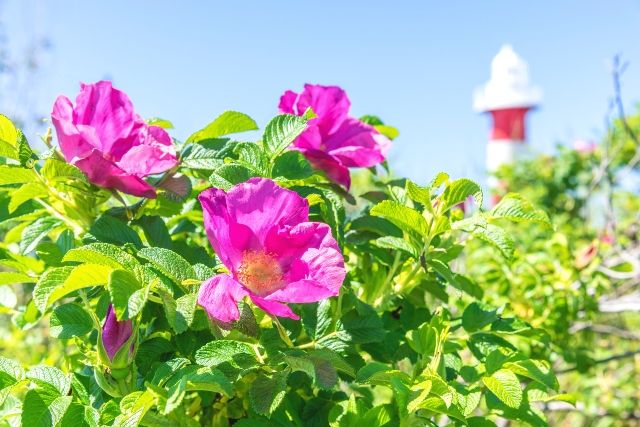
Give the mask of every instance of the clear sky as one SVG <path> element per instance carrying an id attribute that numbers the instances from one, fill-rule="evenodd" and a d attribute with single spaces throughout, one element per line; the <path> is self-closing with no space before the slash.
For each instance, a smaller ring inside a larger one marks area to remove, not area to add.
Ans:
<path id="1" fill-rule="evenodd" d="M 89 82 L 107 78 L 130 95 L 138 112 L 146 117 L 156 116 L 169 119 L 175 124 L 174 136 L 180 140 L 201 127 L 226 109 L 249 113 L 262 127 L 275 112 L 280 94 L 287 89 L 299 90 L 305 82 L 341 85 L 351 97 L 353 115 L 376 114 L 402 132 L 392 148 L 391 161 L 397 173 L 424 182 L 441 169 L 458 176 L 482 177 L 489 118 L 475 114 L 471 108 L 473 89 L 488 80 L 490 61 L 503 43 L 510 43 L 529 64 L 532 80 L 544 90 L 543 107 L 529 117 L 530 143 L 535 150 L 549 151 L 556 142 L 569 142 L 579 138 L 597 138 L 601 131 L 612 87 L 606 60 L 620 52 L 631 64 L 624 77 L 623 91 L 628 106 L 640 100 L 640 0 L 600 1 L 575 0 L 571 1 L 360 1 L 332 0 L 314 1 L 158 1 L 0 0 L 0 16 L 12 54 L 17 56 L 30 41 L 46 35 L 52 45 L 42 58 L 40 71 L 29 86 L 34 93 L 33 108 L 47 114 L 57 94 L 63 93 L 74 99 L 80 81 Z M 15 103 L 28 102 L 19 96 Z"/>

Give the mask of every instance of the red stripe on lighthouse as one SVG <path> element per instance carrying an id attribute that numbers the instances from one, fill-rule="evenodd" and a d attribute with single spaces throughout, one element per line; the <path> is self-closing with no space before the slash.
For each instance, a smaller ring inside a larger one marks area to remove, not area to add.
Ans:
<path id="1" fill-rule="evenodd" d="M 490 135 L 491 140 L 511 140 L 524 142 L 526 140 L 525 129 L 525 118 L 526 114 L 530 108 L 526 107 L 522 107 L 518 108 L 513 108 L 493 110 L 489 111 L 493 118 L 493 127 Z"/>

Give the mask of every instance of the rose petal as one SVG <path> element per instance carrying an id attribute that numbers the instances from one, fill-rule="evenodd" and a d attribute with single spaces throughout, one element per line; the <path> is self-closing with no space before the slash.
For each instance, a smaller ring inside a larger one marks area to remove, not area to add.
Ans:
<path id="1" fill-rule="evenodd" d="M 257 296 L 253 294 L 250 294 L 251 300 L 260 308 L 264 311 L 272 315 L 280 317 L 285 317 L 290 318 L 295 320 L 299 320 L 301 318 L 293 312 L 287 305 L 273 301 L 267 300 L 263 298 Z"/>
<path id="2" fill-rule="evenodd" d="M 300 149 L 312 166 L 317 169 L 324 171 L 329 179 L 343 186 L 348 190 L 350 186 L 350 174 L 348 168 L 341 164 L 337 158 L 318 150 L 314 150 Z"/>
<path id="3" fill-rule="evenodd" d="M 203 191 L 198 198 L 202 206 L 204 224 L 207 235 L 214 250 L 225 266 L 233 272 L 239 267 L 244 252 L 258 246 L 257 239 L 248 227 L 237 223 L 230 215 L 227 208 L 228 196 L 223 190 L 214 188 Z"/>
<path id="4" fill-rule="evenodd" d="M 242 285 L 229 276 L 224 274 L 220 274 L 213 277 L 204 282 L 200 289 L 198 297 L 198 304 L 204 308 L 210 317 L 225 323 L 236 321 L 240 318 L 240 314 L 237 303 L 248 294 Z"/>
<path id="5" fill-rule="evenodd" d="M 76 159 L 72 162 L 85 173 L 90 181 L 99 186 L 106 188 L 111 188 L 116 189 L 128 194 L 141 197 L 152 198 L 156 198 L 156 192 L 154 188 L 138 176 L 132 175 L 124 171 L 111 161 L 105 159 L 99 151 L 94 149 L 87 157 L 80 159 Z"/>
<path id="6" fill-rule="evenodd" d="M 275 225 L 281 226 L 292 225 L 308 221 L 308 215 L 309 209 L 307 200 L 301 197 L 293 191 L 285 189 L 275 184 L 272 180 L 263 178 L 252 178 L 246 182 L 235 186 L 227 193 L 227 206 L 230 218 L 234 218 L 236 222 L 249 228 L 262 244 L 269 230 Z"/>

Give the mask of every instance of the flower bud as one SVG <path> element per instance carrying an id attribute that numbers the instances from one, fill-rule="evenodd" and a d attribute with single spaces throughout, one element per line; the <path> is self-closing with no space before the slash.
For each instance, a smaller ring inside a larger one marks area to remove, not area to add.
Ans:
<path id="1" fill-rule="evenodd" d="M 105 352 L 108 359 L 103 361 L 106 364 L 111 367 L 112 371 L 126 368 L 132 363 L 134 356 L 136 334 L 133 330 L 133 322 L 129 320 L 118 321 L 112 305 L 110 305 L 107 314 L 101 333 L 101 352 L 104 360 Z"/>

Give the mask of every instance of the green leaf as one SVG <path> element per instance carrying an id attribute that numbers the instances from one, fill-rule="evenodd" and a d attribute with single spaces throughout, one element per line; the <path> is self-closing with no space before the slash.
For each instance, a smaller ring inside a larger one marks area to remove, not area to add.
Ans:
<path id="1" fill-rule="evenodd" d="M 234 146 L 234 151 L 239 157 L 238 162 L 252 171 L 255 175 L 259 175 L 263 176 L 268 175 L 268 159 L 262 148 L 258 143 L 240 142 Z"/>
<path id="2" fill-rule="evenodd" d="M 301 152 L 294 150 L 290 150 L 283 153 L 275 158 L 272 171 L 272 175 L 274 178 L 281 177 L 292 180 L 304 179 L 307 178 L 313 174 L 313 168 Z"/>
<path id="3" fill-rule="evenodd" d="M 33 170 L 20 167 L 13 166 L 7 165 L 0 165 L 0 185 L 18 184 L 35 182 L 37 178 Z"/>
<path id="4" fill-rule="evenodd" d="M 116 316 L 119 321 L 130 319 L 138 315 L 146 303 L 149 292 L 149 286 L 143 287 L 132 273 L 124 270 L 113 270 L 109 276 L 108 286 L 109 292 Z"/>
<path id="5" fill-rule="evenodd" d="M 416 232 L 422 236 L 427 236 L 429 233 L 429 226 L 425 218 L 417 211 L 393 201 L 386 200 L 374 206 L 371 210 L 371 215 L 385 218 L 404 231 L 409 232 Z"/>
<path id="6" fill-rule="evenodd" d="M 151 117 L 153 118 L 145 119 L 146 123 L 150 126 L 155 126 L 160 127 L 164 129 L 173 129 L 173 125 L 171 121 L 161 118 L 155 117 Z"/>
<path id="7" fill-rule="evenodd" d="M 247 115 L 239 112 L 231 111 L 225 111 L 213 121 L 202 129 L 194 133 L 187 139 L 187 143 L 192 142 L 196 142 L 209 139 L 214 139 L 222 136 L 259 129 L 255 121 Z"/>
<path id="8" fill-rule="evenodd" d="M 482 206 L 483 195 L 482 190 L 478 184 L 468 179 L 462 178 L 449 183 L 442 194 L 441 199 L 444 204 L 443 211 L 445 211 L 465 201 L 468 197 L 473 196 L 474 199 L 477 206 Z"/>
<path id="9" fill-rule="evenodd" d="M 63 267 L 52 270 L 48 270 L 41 278 L 34 289 L 34 301 L 38 309 L 44 313 L 49 306 L 65 296 L 79 289 L 106 284 L 112 268 L 102 265 L 86 263 L 75 267 Z"/>
<path id="10" fill-rule="evenodd" d="M 407 193 L 410 199 L 421 204 L 427 208 L 428 210 L 432 210 L 432 205 L 431 196 L 430 192 L 428 188 L 423 188 L 417 185 L 408 179 L 406 182 L 406 187 Z"/>
<path id="11" fill-rule="evenodd" d="M 143 392 L 134 392 L 124 397 L 120 403 L 121 414 L 116 417 L 113 423 L 112 427 L 136 427 L 140 424 L 145 414 L 153 407 L 155 400 L 150 390 L 147 390 Z"/>
<path id="12" fill-rule="evenodd" d="M 39 279 L 33 291 L 33 302 L 40 312 L 44 313 L 48 305 L 49 297 L 55 288 L 62 285 L 74 268 L 69 266 L 53 268 L 46 271 Z"/>
<path id="13" fill-rule="evenodd" d="M 131 243 L 140 249 L 143 245 L 141 239 L 134 230 L 122 221 L 109 215 L 103 214 L 92 225 L 86 238 L 90 240 L 94 239 L 99 241 L 121 245 L 127 243 Z"/>
<path id="14" fill-rule="evenodd" d="M 141 265 L 133 256 L 114 245 L 106 243 L 95 243 L 69 250 L 65 255 L 62 262 L 87 262 L 111 267 L 115 269 L 125 269 L 134 270 Z"/>
<path id="15" fill-rule="evenodd" d="M 61 339 L 68 339 L 77 336 L 81 336 L 87 334 L 93 327 L 92 317 L 79 305 L 74 303 L 69 303 L 60 306 L 55 309 L 51 315 L 50 320 L 50 333 L 53 337 Z"/>
<path id="16" fill-rule="evenodd" d="M 269 416 L 275 411 L 282 401 L 286 392 L 286 384 L 288 372 L 276 372 L 273 376 L 269 377 L 262 375 L 255 379 L 252 383 L 249 390 L 249 400 L 253 410 L 262 415 Z"/>
<path id="17" fill-rule="evenodd" d="M 82 171 L 77 167 L 66 162 L 54 158 L 50 158 L 45 161 L 41 173 L 47 181 L 51 183 L 60 182 L 66 183 L 71 179 L 86 181 L 86 178 Z"/>
<path id="18" fill-rule="evenodd" d="M 152 216 L 144 215 L 137 222 L 142 228 L 149 245 L 169 249 L 172 247 L 172 240 L 164 220 L 158 216 Z"/>
<path id="19" fill-rule="evenodd" d="M 497 309 L 492 309 L 478 302 L 472 302 L 464 311 L 462 317 L 462 324 L 465 330 L 469 332 L 474 332 L 481 329 L 487 325 L 498 319 L 497 313 Z"/>
<path id="20" fill-rule="evenodd" d="M 196 275 L 191 265 L 182 257 L 176 253 L 168 249 L 154 247 L 156 248 L 143 248 L 138 252 L 138 256 L 149 261 L 164 274 L 180 285 L 184 280 L 191 279 L 195 279 Z"/>
<path id="21" fill-rule="evenodd" d="M 50 391 L 57 393 L 62 396 L 66 396 L 69 392 L 71 385 L 71 381 L 70 377 L 57 368 L 43 365 L 39 365 L 32 368 L 26 373 L 26 377 L 38 385 Z"/>
<path id="22" fill-rule="evenodd" d="M 181 160 L 181 166 L 193 169 L 208 170 L 215 170 L 224 164 L 224 159 L 220 157 L 220 152 L 218 150 L 207 148 L 199 144 L 195 143 L 194 144 L 188 145 L 184 155 Z"/>
<path id="23" fill-rule="evenodd" d="M 244 342 L 229 340 L 215 340 L 205 345 L 198 350 L 195 355 L 196 363 L 203 366 L 214 367 L 224 363 L 228 363 L 237 368 L 249 368 L 255 366 L 257 361 L 255 354 L 251 346 Z"/>
<path id="24" fill-rule="evenodd" d="M 33 167 L 33 161 L 38 159 L 38 158 L 33 151 L 30 146 L 25 136 L 21 130 L 18 130 L 17 149 L 18 155 L 18 159 L 22 167 Z"/>
<path id="25" fill-rule="evenodd" d="M 302 322 L 305 329 L 310 338 L 314 339 L 318 339 L 326 334 L 332 324 L 333 319 L 332 316 L 333 313 L 330 299 L 325 299 L 315 303 L 301 305 L 302 317 Z"/>
<path id="26" fill-rule="evenodd" d="M 262 140 L 265 150 L 271 158 L 275 158 L 285 149 L 290 146 L 297 137 L 306 129 L 307 123 L 307 119 L 303 117 L 289 114 L 282 114 L 273 118 L 266 126 Z"/>
<path id="27" fill-rule="evenodd" d="M 18 139 L 18 130 L 9 118 L 4 115 L 0 114 L 0 156 L 18 160 L 19 158 L 17 149 Z"/>
<path id="28" fill-rule="evenodd" d="M 42 217 L 25 227 L 22 232 L 20 244 L 20 249 L 23 254 L 26 254 L 32 252 L 41 240 L 45 238 L 51 230 L 61 222 L 54 217 Z"/>
<path id="29" fill-rule="evenodd" d="M 401 251 L 415 259 L 419 259 L 419 249 L 410 244 L 407 240 L 401 238 L 389 236 L 385 236 L 377 239 L 373 242 L 379 247 L 388 249 L 397 250 Z"/>
<path id="30" fill-rule="evenodd" d="M 527 200 L 518 194 L 513 193 L 509 193 L 501 199 L 497 205 L 489 212 L 489 219 L 506 219 L 515 222 L 536 222 L 551 227 L 551 224 L 548 215 L 544 211 L 537 209 Z"/>
<path id="31" fill-rule="evenodd" d="M 36 283 L 37 279 L 23 273 L 13 272 L 0 271 L 0 285 L 16 284 L 25 283 Z"/>
<path id="32" fill-rule="evenodd" d="M 253 176 L 247 168 L 238 164 L 225 164 L 214 172 L 213 171 L 209 177 L 209 181 L 214 187 L 224 189 L 222 190 L 228 191 L 233 185 L 244 182 Z"/>
<path id="33" fill-rule="evenodd" d="M 511 362 L 508 362 L 503 365 L 503 368 L 511 371 L 517 374 L 531 379 L 553 390 L 557 391 L 559 387 L 557 379 L 550 366 L 546 361 L 530 359 Z"/>
<path id="34" fill-rule="evenodd" d="M 28 391 L 25 397 L 22 412 L 21 427 L 48 427 L 57 426 L 64 416 L 72 401 L 73 396 L 65 396 L 55 397 L 46 393 L 39 393 L 37 390 L 33 389 Z"/>
<path id="35" fill-rule="evenodd" d="M 206 391 L 223 394 L 229 397 L 233 395 L 233 386 L 223 372 L 215 368 L 209 367 L 200 367 L 192 365 L 181 368 L 166 385 L 169 389 L 183 380 L 185 381 L 185 390 L 190 391 Z"/>
<path id="36" fill-rule="evenodd" d="M 8 206 L 8 209 L 11 214 L 13 212 L 18 208 L 24 203 L 31 200 L 47 195 L 47 190 L 41 183 L 37 182 L 32 182 L 23 185 L 19 188 L 11 192 L 11 200 Z"/>
<path id="37" fill-rule="evenodd" d="M 486 387 L 502 402 L 506 405 L 512 408 L 518 408 L 522 402 L 523 392 L 521 388 L 520 383 L 517 377 L 512 371 L 505 369 L 500 369 L 488 377 L 483 377 L 482 380 Z"/>
<path id="38" fill-rule="evenodd" d="M 21 365 L 17 362 L 11 359 L 5 358 L 7 357 L 0 356 L 0 390 L 4 389 L 13 385 L 25 378 L 25 373 Z"/>
<path id="39" fill-rule="evenodd" d="M 351 310 L 343 316 L 338 323 L 339 335 L 344 341 L 352 343 L 365 343 L 378 342 L 382 341 L 386 332 L 383 327 L 381 319 L 373 312 L 364 315 L 355 310 Z"/>

